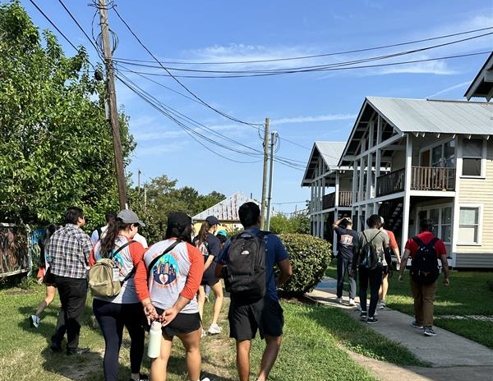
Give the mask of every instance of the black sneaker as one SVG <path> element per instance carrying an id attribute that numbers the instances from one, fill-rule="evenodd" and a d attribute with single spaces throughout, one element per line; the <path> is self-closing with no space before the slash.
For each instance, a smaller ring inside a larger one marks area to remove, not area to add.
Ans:
<path id="1" fill-rule="evenodd" d="M 365 320 L 367 317 L 367 313 L 366 311 L 362 311 L 360 314 L 360 318 L 363 320 Z"/>
<path id="2" fill-rule="evenodd" d="M 67 350 L 67 355 L 81 355 L 89 352 L 90 350 L 89 348 L 85 347 L 80 347 L 74 350 L 70 349 Z"/>
<path id="3" fill-rule="evenodd" d="M 62 350 L 61 345 L 61 344 L 56 342 L 52 340 L 50 344 L 50 349 L 54 352 L 60 352 Z"/>
<path id="4" fill-rule="evenodd" d="M 139 378 L 138 381 L 148 381 L 149 379 L 148 375 L 144 374 L 139 374 Z M 132 378 L 130 378 L 129 381 L 137 381 Z"/>
<path id="5" fill-rule="evenodd" d="M 368 317 L 367 322 L 368 323 L 376 323 L 378 322 L 378 318 L 377 318 L 373 316 L 374 317 Z"/>

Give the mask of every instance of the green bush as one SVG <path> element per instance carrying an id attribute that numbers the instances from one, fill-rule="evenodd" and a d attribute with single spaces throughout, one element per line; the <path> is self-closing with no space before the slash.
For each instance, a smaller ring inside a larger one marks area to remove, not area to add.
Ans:
<path id="1" fill-rule="evenodd" d="M 302 296 L 304 293 L 312 291 L 315 286 L 321 281 L 331 260 L 331 244 L 323 239 L 304 234 L 281 234 L 280 237 L 290 256 L 293 270 L 293 275 L 283 288 L 283 296 Z"/>

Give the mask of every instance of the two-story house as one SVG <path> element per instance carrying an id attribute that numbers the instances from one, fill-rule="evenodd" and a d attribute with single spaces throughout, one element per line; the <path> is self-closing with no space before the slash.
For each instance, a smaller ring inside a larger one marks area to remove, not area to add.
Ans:
<path id="1" fill-rule="evenodd" d="M 435 233 L 444 240 L 451 258 L 450 263 L 456 268 L 493 268 L 493 138 L 493 104 L 485 102 L 451 101 L 366 97 L 339 161 L 332 171 L 324 171 L 324 164 L 316 160 L 316 147 L 322 147 L 322 141 L 315 144 L 302 185 L 312 186 L 312 199 L 314 206 L 319 205 L 321 199 L 333 197 L 347 191 L 351 192 L 350 205 L 326 205 L 312 210 L 312 234 L 332 240 L 331 234 L 321 234 L 319 220 L 328 225 L 338 217 L 344 215 L 349 206 L 356 230 L 365 229 L 365 218 L 374 213 L 382 215 L 386 221 L 386 228 L 393 230 L 402 246 L 407 238 L 418 233 L 420 218 L 431 217 L 436 223 Z M 469 87 L 467 98 L 483 96 L 490 100 L 493 93 L 492 83 L 488 79 L 493 65 L 492 56 L 475 80 L 476 86 Z M 338 190 L 332 194 L 323 194 L 326 185 Z"/>

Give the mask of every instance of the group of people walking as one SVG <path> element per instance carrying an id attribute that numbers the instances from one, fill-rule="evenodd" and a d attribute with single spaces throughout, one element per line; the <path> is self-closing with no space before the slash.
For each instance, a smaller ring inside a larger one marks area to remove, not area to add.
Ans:
<path id="1" fill-rule="evenodd" d="M 403 281 L 403 275 L 410 257 L 412 261 L 410 282 L 414 303 L 415 320 L 411 323 L 414 327 L 422 329 L 425 336 L 432 336 L 437 335 L 433 329 L 433 306 L 437 284 L 436 278 L 425 281 L 415 275 L 419 270 L 418 257 L 422 256 L 422 251 L 431 250 L 431 272 L 435 266 L 438 275 L 438 262 L 440 260 L 444 274 L 444 285 L 449 286 L 449 271 L 446 251 L 443 241 L 433 235 L 434 224 L 432 220 L 428 218 L 422 220 L 420 224 L 420 233 L 415 237 L 410 237 L 406 243 L 404 254 L 401 259 L 399 248 L 393 231 L 384 229 L 384 218 L 375 214 L 366 219 L 367 229 L 358 233 L 352 229 L 353 225 L 351 218 L 344 217 L 334 222 L 332 226 L 337 235 L 337 281 L 336 302 L 343 303 L 344 280 L 347 274 L 349 285 L 349 306 L 356 306 L 356 294 L 359 298 L 360 318 L 370 324 L 378 322 L 377 309 L 384 309 L 386 305 L 385 300 L 389 285 L 388 280 L 394 269 L 392 254 L 397 258 L 395 268 L 399 273 L 399 281 Z M 369 265 L 367 256 L 374 254 L 376 258 L 374 264 Z M 370 296 L 368 305 L 368 287 Z M 359 290 L 357 294 L 357 282 Z"/>
<path id="2" fill-rule="evenodd" d="M 30 320 L 36 328 L 39 324 L 39 314 L 54 298 L 56 285 L 60 296 L 61 308 L 55 332 L 51 339 L 50 349 L 61 352 L 63 336 L 67 334 L 66 355 L 87 353 L 90 349 L 79 346 L 81 320 L 88 291 L 87 270 L 101 259 L 110 258 L 114 261 L 116 274 L 121 284 L 121 291 L 114 297 L 93 296 L 93 311 L 105 341 L 103 370 L 106 381 L 118 379 L 119 353 L 123 338 L 123 327 L 127 329 L 131 340 L 130 349 L 131 381 L 148 379 L 140 370 L 144 354 L 146 330 L 154 320 L 160 322 L 162 327 L 162 337 L 159 355 L 151 360 L 149 379 L 156 381 L 165 381 L 174 337 L 178 337 L 185 348 L 186 367 L 191 381 L 200 380 L 201 366 L 200 341 L 205 334 L 217 334 L 221 332 L 218 321 L 223 301 L 222 270 L 228 263 L 228 253 L 233 237 L 223 243 L 216 235 L 220 222 L 215 216 L 208 216 L 194 240 L 192 220 L 185 212 L 173 212 L 169 214 L 164 239 L 147 248 L 137 239 L 139 228 L 145 225 L 133 211 L 126 209 L 115 215 L 106 215 L 107 225 L 92 234 L 93 241 L 83 230 L 85 219 L 82 209 L 73 206 L 64 213 L 64 227 L 54 231 L 45 242 L 44 251 L 50 279 L 42 272 L 47 288 L 47 297 Z M 265 244 L 265 295 L 256 300 L 248 300 L 232 292 L 229 314 L 230 336 L 236 340 L 238 373 L 241 381 L 248 381 L 250 372 L 250 344 L 258 329 L 267 343 L 256 380 L 265 381 L 276 359 L 281 343 L 283 323 L 283 313 L 277 295 L 276 287 L 282 285 L 292 274 L 288 255 L 279 238 L 273 234 L 266 233 L 262 235 Z M 260 234 L 260 208 L 250 201 L 239 208 L 240 220 L 248 234 Z M 215 293 L 212 321 L 207 331 L 203 327 L 203 310 L 207 285 Z M 280 270 L 277 276 L 274 270 L 276 264 Z"/>

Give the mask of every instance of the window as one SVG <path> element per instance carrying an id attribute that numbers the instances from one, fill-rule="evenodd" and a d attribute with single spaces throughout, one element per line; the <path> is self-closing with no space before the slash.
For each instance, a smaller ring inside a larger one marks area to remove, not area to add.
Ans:
<path id="1" fill-rule="evenodd" d="M 463 164 L 462 175 L 467 176 L 481 176 L 482 172 L 482 163 L 483 141 L 480 139 L 463 139 Z"/>
<path id="2" fill-rule="evenodd" d="M 458 242 L 462 244 L 479 244 L 479 207 L 460 207 L 459 229 L 459 233 Z"/>
<path id="3" fill-rule="evenodd" d="M 450 244 L 452 240 L 452 207 L 447 205 L 442 205 L 428 209 L 423 209 L 418 213 L 420 222 L 424 218 L 431 218 L 434 223 L 434 234 L 443 240 L 445 244 Z"/>

